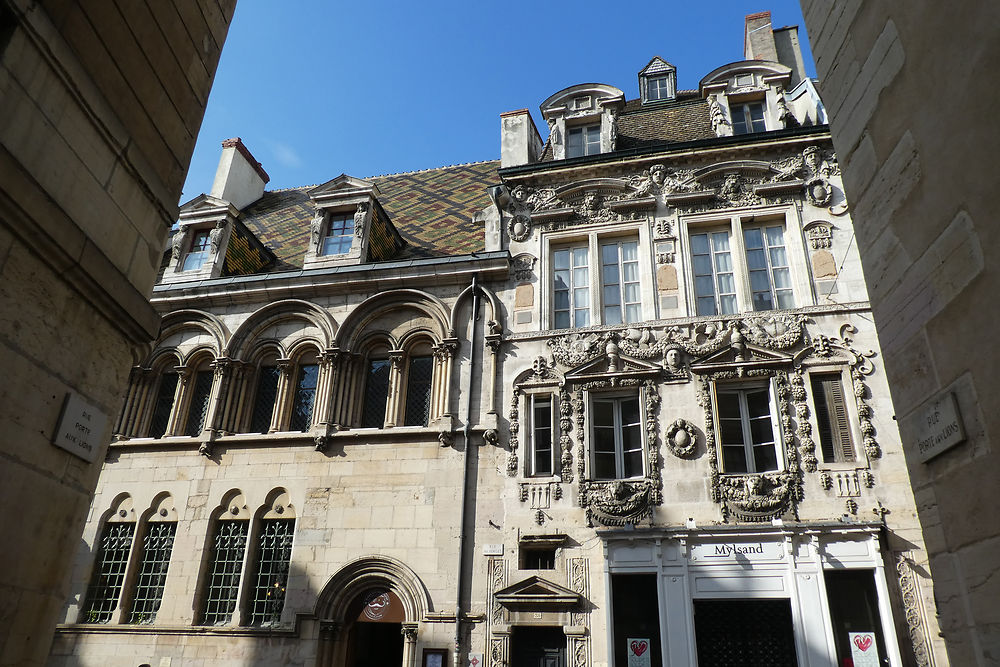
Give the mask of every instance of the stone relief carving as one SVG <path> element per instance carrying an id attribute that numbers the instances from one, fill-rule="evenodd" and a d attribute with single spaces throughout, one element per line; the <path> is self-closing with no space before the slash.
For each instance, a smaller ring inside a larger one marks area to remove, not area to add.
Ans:
<path id="1" fill-rule="evenodd" d="M 896 569 L 907 628 L 917 667 L 929 667 L 931 663 L 930 652 L 925 631 L 920 592 L 914 569 L 912 557 L 909 552 L 896 552 Z"/>
<path id="2" fill-rule="evenodd" d="M 720 127 L 730 127 L 730 123 L 717 98 L 715 95 L 709 95 L 708 100 L 712 128 L 716 135 L 720 135 Z"/>
<path id="3" fill-rule="evenodd" d="M 509 412 L 509 429 L 510 433 L 509 444 L 509 450 L 507 458 L 506 470 L 507 476 L 516 476 L 518 469 L 519 429 L 519 392 L 515 391 L 513 395 Z"/>
<path id="4" fill-rule="evenodd" d="M 696 449 L 697 437 L 697 433 L 693 425 L 685 419 L 677 419 L 665 430 L 665 440 L 669 450 L 679 458 L 687 458 L 693 455 Z"/>
<path id="5" fill-rule="evenodd" d="M 800 453 L 803 469 L 807 472 L 815 472 L 818 466 L 818 462 L 815 452 L 815 443 L 812 438 L 812 426 L 808 419 L 810 414 L 807 402 L 803 375 L 800 368 L 790 375 L 791 395 L 796 417 Z"/>
<path id="6" fill-rule="evenodd" d="M 789 379 L 786 372 L 769 369 L 751 369 L 744 374 L 749 377 L 774 378 L 782 430 L 781 436 L 787 462 L 786 470 L 751 474 L 723 474 L 719 469 L 711 394 L 711 384 L 716 381 L 741 377 L 734 371 L 725 371 L 699 377 L 698 400 L 705 412 L 705 437 L 709 463 L 713 500 L 721 505 L 723 519 L 727 522 L 730 518 L 747 522 L 764 522 L 791 513 L 797 518 L 797 505 L 803 498 L 802 476 L 794 435 L 791 429 L 791 412 Z"/>
<path id="7" fill-rule="evenodd" d="M 568 586 L 570 589 L 580 594 L 584 600 L 589 600 L 589 561 L 585 558 L 574 558 L 569 559 Z M 571 612 L 571 617 L 572 625 L 579 627 L 585 627 L 589 625 L 589 611 L 579 610 Z"/>
<path id="8" fill-rule="evenodd" d="M 319 254 L 319 253 L 324 221 L 324 216 L 322 212 L 317 212 L 315 216 L 312 219 L 310 225 L 310 248 L 314 253 Z"/>
<path id="9" fill-rule="evenodd" d="M 560 457 L 561 472 L 562 480 L 567 483 L 572 482 L 574 477 L 572 464 L 573 460 L 572 450 L 573 444 L 570 434 L 572 428 L 573 406 L 569 390 L 562 389 L 559 394 L 559 422 L 560 428 L 559 443 L 561 452 Z"/>
<path id="10" fill-rule="evenodd" d="M 832 227 L 829 223 L 821 222 L 814 222 L 805 226 L 805 232 L 811 248 L 814 250 L 829 249 L 832 244 Z"/>
<path id="11" fill-rule="evenodd" d="M 172 258 L 175 262 L 179 260 L 183 251 L 188 234 L 188 228 L 184 228 L 182 229 L 178 229 L 173 235 L 171 241 L 171 252 Z"/>
<path id="12" fill-rule="evenodd" d="M 219 251 L 222 237 L 225 230 L 226 224 L 224 220 L 219 220 L 210 232 L 209 238 L 210 240 L 210 244 L 211 254 L 217 255 Z"/>
<path id="13" fill-rule="evenodd" d="M 532 230 L 532 222 L 530 217 L 523 213 L 516 213 L 508 222 L 507 230 L 511 240 L 517 242 L 522 242 L 526 240 L 530 237 Z"/>
<path id="14" fill-rule="evenodd" d="M 534 265 L 536 258 L 528 254 L 524 253 L 514 257 L 513 262 L 514 278 L 519 281 L 527 281 L 531 279 Z"/>

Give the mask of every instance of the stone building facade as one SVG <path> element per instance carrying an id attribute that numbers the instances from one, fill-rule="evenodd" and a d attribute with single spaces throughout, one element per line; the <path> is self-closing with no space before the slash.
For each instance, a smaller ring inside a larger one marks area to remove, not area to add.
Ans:
<path id="1" fill-rule="evenodd" d="M 746 59 L 708 72 L 696 91 L 677 90 L 675 68 L 658 56 L 641 68 L 635 100 L 613 85 L 581 84 L 557 92 L 540 104 L 549 133 L 543 142 L 527 110 L 501 114 L 501 160 L 364 179 L 343 175 L 316 187 L 265 192 L 263 171 L 239 140 L 226 141 L 213 191 L 186 204 L 152 302 L 164 316 L 159 337 L 136 367 L 91 511 L 51 664 L 205 664 L 589 666 L 626 665 L 838 664 L 860 651 L 887 665 L 944 665 L 923 548 L 838 165 L 814 82 L 803 76 L 795 28 L 772 30 L 766 14 L 747 17 Z"/>
<path id="2" fill-rule="evenodd" d="M 0 0 L 0 360 L 5 376 L 0 393 L 0 504 L 7 514 L 0 527 L 4 547 L 0 572 L 0 665 L 43 665 L 56 623 L 69 591 L 69 572 L 132 366 L 142 359 L 141 349 L 157 336 L 159 315 L 148 302 L 177 204 L 236 0 L 217 0 L 195 3 Z"/>
<path id="3" fill-rule="evenodd" d="M 1000 364 L 995 346 L 984 344 L 975 334 L 997 326 L 997 231 L 992 194 L 995 182 L 993 163 L 1000 147 L 988 110 L 1000 103 L 996 86 L 977 86 L 975 95 L 962 92 L 1000 57 L 1000 42 L 995 31 L 982 29 L 1000 20 L 1000 8 L 990 3 L 963 2 L 945 7 L 926 5 L 915 11 L 885 2 L 831 4 L 803 0 L 802 5 L 830 113 L 832 138 L 843 160 L 845 186 L 858 214 L 869 222 L 857 235 L 913 487 L 929 553 L 940 623 L 953 664 L 994 665 L 1000 655 L 1000 582 L 997 577 L 1000 518 L 990 511 L 1000 467 L 1000 453 L 994 449 L 1000 429 L 1000 403 L 995 370 Z M 941 83 L 936 95 L 926 95 L 929 80 Z"/>

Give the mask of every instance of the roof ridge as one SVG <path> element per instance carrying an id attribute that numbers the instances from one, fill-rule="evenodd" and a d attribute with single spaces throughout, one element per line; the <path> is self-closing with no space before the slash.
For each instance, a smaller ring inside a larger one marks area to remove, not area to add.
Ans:
<path id="1" fill-rule="evenodd" d="M 368 176 L 364 177 L 366 179 L 381 178 L 395 176 L 401 176 L 458 167 L 486 164 L 492 162 L 500 162 L 497 157 L 492 159 L 447 165 L 430 168 L 420 169 L 404 172 L 387 173 Z"/>

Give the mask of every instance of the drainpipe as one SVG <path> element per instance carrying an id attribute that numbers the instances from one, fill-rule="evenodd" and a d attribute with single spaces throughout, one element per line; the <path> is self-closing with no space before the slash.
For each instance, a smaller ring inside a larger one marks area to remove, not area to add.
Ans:
<path id="1" fill-rule="evenodd" d="M 479 296 L 476 274 L 472 280 L 472 302 L 470 344 L 470 380 L 469 389 L 465 397 L 463 434 L 464 442 L 464 470 L 460 504 L 461 510 L 460 514 L 459 555 L 455 613 L 456 613 L 453 667 L 462 667 L 460 660 L 462 609 L 463 603 L 462 594 L 465 575 L 466 529 L 468 509 L 467 504 L 467 490 L 470 478 L 471 449 L 472 445 L 470 437 L 471 403 L 473 384 L 475 378 L 476 324 L 479 319 Z"/>

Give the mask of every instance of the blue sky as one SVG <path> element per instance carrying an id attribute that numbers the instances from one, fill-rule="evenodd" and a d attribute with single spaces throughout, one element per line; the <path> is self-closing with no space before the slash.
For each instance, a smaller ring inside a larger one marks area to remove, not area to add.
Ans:
<path id="1" fill-rule="evenodd" d="M 239 136 L 271 176 L 268 190 L 321 183 L 344 173 L 362 177 L 493 159 L 499 156 L 499 114 L 527 106 L 545 136 L 537 106 L 552 93 L 576 83 L 597 82 L 619 86 L 630 100 L 638 95 L 637 72 L 656 54 L 677 66 L 679 88 L 693 90 L 704 75 L 722 64 L 742 59 L 744 16 L 770 9 L 774 26 L 799 25 L 810 76 L 815 75 L 797 0 L 689 2 L 486 2 L 471 0 L 460 2 L 345 2 L 240 0 L 224 49 L 181 201 L 190 199 L 210 189 L 224 138 Z"/>

